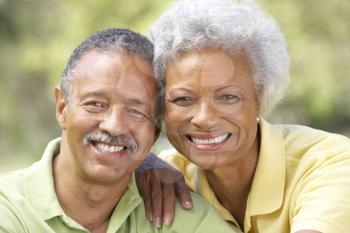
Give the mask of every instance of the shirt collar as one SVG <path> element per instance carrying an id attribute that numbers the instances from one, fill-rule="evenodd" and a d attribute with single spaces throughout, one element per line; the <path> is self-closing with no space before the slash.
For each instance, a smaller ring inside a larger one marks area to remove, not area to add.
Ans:
<path id="1" fill-rule="evenodd" d="M 285 185 L 286 173 L 285 154 L 283 136 L 281 131 L 264 120 L 262 119 L 260 123 L 261 140 L 259 157 L 250 193 L 248 197 L 247 210 L 246 217 L 251 216 L 271 213 L 280 208 L 282 204 L 283 200 Z"/>
<path id="2" fill-rule="evenodd" d="M 58 201 L 55 191 L 53 178 L 52 165 L 52 161 L 54 157 L 59 153 L 60 147 L 60 138 L 57 138 L 49 143 L 46 148 L 41 159 L 28 168 L 28 172 L 26 173 L 25 178 L 26 191 L 29 201 L 43 220 L 47 220 L 52 218 L 56 216 L 60 216 L 65 215 Z"/>
<path id="3" fill-rule="evenodd" d="M 132 180 L 129 184 L 128 187 L 125 191 L 114 210 L 112 214 L 107 233 L 112 232 L 117 232 L 117 231 L 126 221 L 128 217 L 134 210 L 136 208 L 143 203 L 136 184 L 135 174 L 134 172 L 132 176 Z"/>
<path id="4" fill-rule="evenodd" d="M 64 212 L 60 205 L 55 191 L 53 178 L 52 163 L 53 159 L 59 152 L 61 139 L 57 138 L 50 142 L 45 149 L 42 159 L 35 163 L 29 168 L 25 176 L 26 182 L 26 191 L 29 201 L 43 220 L 45 221 L 58 216 L 65 216 Z M 142 204 L 142 200 L 137 188 L 135 176 L 133 172 L 132 180 L 128 185 L 128 186 L 113 212 L 110 224 L 110 228 L 117 229 L 125 222 L 125 220 L 129 215 L 138 205 Z"/>

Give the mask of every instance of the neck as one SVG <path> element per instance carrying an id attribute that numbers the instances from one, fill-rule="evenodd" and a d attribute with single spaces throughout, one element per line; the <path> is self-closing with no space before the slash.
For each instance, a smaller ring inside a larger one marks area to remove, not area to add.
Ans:
<path id="1" fill-rule="evenodd" d="M 73 167 L 72 165 L 71 156 L 67 156 L 62 149 L 61 153 L 54 158 L 53 165 L 53 170 L 55 191 L 61 206 L 65 213 L 66 214 L 91 232 L 106 232 L 107 230 L 110 217 L 115 207 L 129 184 L 131 177 L 126 178 L 115 184 L 101 184 L 88 182 L 87 179 L 83 179 Z"/>
<path id="2" fill-rule="evenodd" d="M 206 170 L 205 172 L 208 178 L 209 183 L 215 194 L 218 200 L 235 218 L 238 222 L 242 230 L 244 225 L 244 220 L 248 196 L 249 194 L 254 176 L 258 158 L 259 145 L 257 141 L 247 153 L 241 156 L 242 159 L 240 159 L 229 165 L 212 170 Z"/>

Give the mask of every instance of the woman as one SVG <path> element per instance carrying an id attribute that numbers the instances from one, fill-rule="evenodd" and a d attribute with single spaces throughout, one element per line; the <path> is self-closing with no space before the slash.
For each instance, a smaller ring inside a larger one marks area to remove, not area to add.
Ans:
<path id="1" fill-rule="evenodd" d="M 164 13 L 151 30 L 151 36 L 155 44 L 155 66 L 156 76 L 165 82 L 165 108 L 164 119 L 168 138 L 176 150 L 164 151 L 159 155 L 182 172 L 190 189 L 200 194 L 212 204 L 226 221 L 246 232 L 304 232 L 348 232 L 350 228 L 350 140 L 345 137 L 297 125 L 272 125 L 263 119 L 281 98 L 289 79 L 289 64 L 285 41 L 276 22 L 253 3 L 234 4 L 229 0 L 184 0 L 177 3 Z"/>

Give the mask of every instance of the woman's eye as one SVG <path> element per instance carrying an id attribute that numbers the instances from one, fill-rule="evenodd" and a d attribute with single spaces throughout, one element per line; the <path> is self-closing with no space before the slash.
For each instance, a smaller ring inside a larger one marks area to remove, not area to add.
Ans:
<path id="1" fill-rule="evenodd" d="M 180 106 L 187 106 L 192 104 L 195 100 L 195 98 L 187 96 L 181 96 L 183 97 L 178 97 L 172 100 L 171 102 Z"/>
<path id="2" fill-rule="evenodd" d="M 226 103 L 233 104 L 238 102 L 242 99 L 241 98 L 235 95 L 227 94 L 226 94 L 219 96 L 219 98 L 218 99 L 223 102 Z"/>

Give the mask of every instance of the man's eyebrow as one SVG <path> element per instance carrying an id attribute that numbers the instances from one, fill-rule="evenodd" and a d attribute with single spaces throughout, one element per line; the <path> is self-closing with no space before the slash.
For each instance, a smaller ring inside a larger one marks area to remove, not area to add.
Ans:
<path id="1" fill-rule="evenodd" d="M 82 99 L 89 97 L 106 97 L 106 94 L 103 92 L 95 91 L 92 91 L 88 92 L 82 95 L 81 98 Z"/>
<path id="2" fill-rule="evenodd" d="M 124 92 L 119 92 L 120 96 L 117 98 L 121 98 L 129 104 L 133 105 L 142 106 L 149 106 L 150 104 L 145 101 L 143 97 L 137 96 L 136 95 L 138 94 L 132 94 Z M 82 95 L 81 98 L 82 99 L 89 97 L 98 97 L 107 98 L 107 94 L 96 90 L 97 91 L 91 91 Z"/>
<path id="3" fill-rule="evenodd" d="M 147 102 L 142 99 L 143 98 L 136 97 L 133 95 L 127 96 L 129 95 L 125 95 L 121 98 L 125 98 L 126 101 L 130 104 L 134 105 L 145 106 L 150 105 L 147 103 L 145 103 Z"/>

